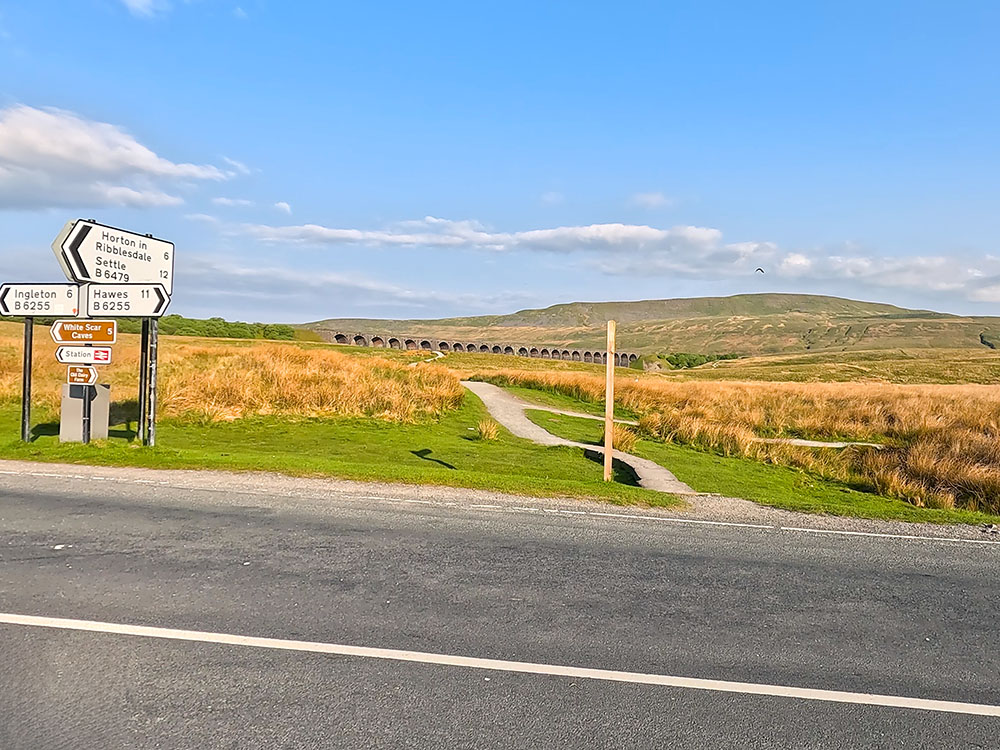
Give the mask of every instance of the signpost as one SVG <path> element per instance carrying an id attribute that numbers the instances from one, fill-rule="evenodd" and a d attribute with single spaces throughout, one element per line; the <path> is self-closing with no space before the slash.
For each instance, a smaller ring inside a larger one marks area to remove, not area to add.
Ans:
<path id="1" fill-rule="evenodd" d="M 130 317 L 161 317 L 170 303 L 170 298 L 162 284 L 89 284 L 87 290 L 86 315 L 91 316 Z"/>
<path id="2" fill-rule="evenodd" d="M 98 365 L 106 365 L 112 363 L 112 348 L 107 346 L 59 346 L 56 351 L 56 360 L 63 364 Z"/>
<path id="3" fill-rule="evenodd" d="M 94 221 L 82 219 L 68 222 L 53 241 L 52 248 L 67 278 L 79 282 L 91 282 L 101 284 L 162 284 L 167 295 L 172 294 L 174 255 L 174 243 L 100 224 Z"/>
<path id="4" fill-rule="evenodd" d="M 64 391 L 63 414 L 67 414 L 67 400 L 79 398 L 74 392 L 83 391 L 82 441 L 90 442 L 92 405 L 96 392 L 97 370 L 92 366 L 112 363 L 112 344 L 117 342 L 117 317 L 141 317 L 142 325 L 139 383 L 139 431 L 143 444 L 155 445 L 158 318 L 165 314 L 173 290 L 174 246 L 171 242 L 78 218 L 67 222 L 52 243 L 53 251 L 69 283 L 11 283 L 0 285 L 0 315 L 24 317 L 21 438 L 30 441 L 33 326 L 35 315 L 58 317 L 51 329 L 51 337 L 58 345 L 56 359 L 67 366 L 68 397 Z"/>
<path id="5" fill-rule="evenodd" d="M 115 344 L 117 339 L 117 323 L 113 320 L 56 320 L 51 327 L 51 336 L 56 343 L 89 344 Z"/>
<path id="6" fill-rule="evenodd" d="M 31 440 L 31 420 L 30 416 L 31 406 L 31 384 L 33 353 L 33 317 L 27 316 L 24 323 L 22 386 L 21 433 L 21 440 L 26 443 Z"/>
<path id="7" fill-rule="evenodd" d="M 78 284 L 54 283 L 26 284 L 13 283 L 0 285 L 0 315 L 17 317 L 38 315 L 61 316 L 75 316 L 79 314 L 80 288 Z"/>
<path id="8" fill-rule="evenodd" d="M 93 367 L 88 365 L 71 365 L 67 367 L 67 383 L 72 384 L 91 386 L 96 384 L 98 376 L 97 370 Z"/>

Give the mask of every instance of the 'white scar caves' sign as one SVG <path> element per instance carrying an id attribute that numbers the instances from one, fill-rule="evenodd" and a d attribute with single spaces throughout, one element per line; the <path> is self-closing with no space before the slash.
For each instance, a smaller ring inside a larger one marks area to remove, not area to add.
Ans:
<path id="1" fill-rule="evenodd" d="M 84 220 L 75 220 L 67 223 L 53 242 L 52 247 L 67 277 L 72 281 L 102 284 L 161 284 L 168 296 L 172 293 L 174 252 L 173 243 Z"/>

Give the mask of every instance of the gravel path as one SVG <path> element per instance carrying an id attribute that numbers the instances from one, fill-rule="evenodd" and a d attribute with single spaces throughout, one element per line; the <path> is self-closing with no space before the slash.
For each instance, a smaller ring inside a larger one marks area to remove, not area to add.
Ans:
<path id="1" fill-rule="evenodd" d="M 870 447 L 879 449 L 884 448 L 883 444 L 857 441 L 821 441 L 797 438 L 763 438 L 757 437 L 753 439 L 757 442 L 772 444 L 784 444 L 805 447 L 840 449 L 852 446 Z M 555 408 L 549 406 L 526 403 L 526 408 L 544 411 L 555 414 L 578 418 L 603 421 L 605 417 Z M 615 418 L 615 423 L 638 427 L 638 421 Z"/>
<path id="2" fill-rule="evenodd" d="M 681 496 L 687 501 L 688 507 L 683 513 L 687 518 L 792 527 L 803 524 L 806 518 L 811 528 L 850 529 L 858 533 L 912 533 L 913 527 L 942 528 L 934 525 L 810 515 L 768 507 L 744 499 L 697 492 L 679 480 L 667 469 L 646 459 L 615 451 L 615 457 L 631 466 L 639 478 L 642 487 Z M 463 380 L 463 385 L 482 400 L 493 417 L 513 434 L 545 446 L 564 445 L 592 450 L 603 455 L 603 447 L 574 442 L 553 435 L 527 418 L 524 411 L 531 409 L 570 416 L 602 420 L 603 418 L 529 403 L 495 385 Z M 981 530 L 967 527 L 956 527 L 964 530 L 960 535 L 983 538 Z M 817 443 L 822 447 L 842 446 L 846 444 Z M 816 441 L 793 441 L 807 446 Z M 631 424 L 626 420 L 615 420 L 620 423 Z M 941 532 L 928 532 L 937 537 Z M 984 538 L 998 539 L 995 535 Z"/>
<path id="3" fill-rule="evenodd" d="M 604 455 L 604 447 L 571 441 L 554 435 L 530 421 L 525 414 L 525 410 L 537 408 L 547 411 L 553 411 L 544 407 L 537 407 L 528 403 L 497 386 L 481 382 L 463 382 L 464 386 L 481 399 L 494 419 L 516 436 L 527 439 L 544 446 L 572 446 Z M 635 472 L 642 487 L 676 495 L 693 495 L 697 494 L 692 488 L 679 480 L 668 470 L 652 461 L 615 450 L 612 456 L 631 467 Z"/>

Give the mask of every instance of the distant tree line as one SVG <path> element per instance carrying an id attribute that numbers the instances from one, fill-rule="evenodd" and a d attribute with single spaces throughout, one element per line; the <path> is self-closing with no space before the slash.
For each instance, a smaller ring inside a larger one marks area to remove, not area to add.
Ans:
<path id="1" fill-rule="evenodd" d="M 737 359 L 740 355 L 732 353 L 716 354 L 671 353 L 666 355 L 661 355 L 661 358 L 668 362 L 673 368 L 693 368 L 713 361 Z"/>
<path id="2" fill-rule="evenodd" d="M 247 339 L 290 340 L 295 339 L 295 329 L 287 324 L 253 323 L 226 320 L 219 317 L 204 319 L 187 318 L 179 315 L 168 315 L 159 319 L 159 334 L 170 335 Z M 119 330 L 124 333 L 139 333 L 141 329 L 141 318 L 118 318 Z M 35 325 L 49 326 L 57 319 L 49 317 L 34 317 Z M 0 318 L 4 320 L 19 322 L 21 318 Z"/>

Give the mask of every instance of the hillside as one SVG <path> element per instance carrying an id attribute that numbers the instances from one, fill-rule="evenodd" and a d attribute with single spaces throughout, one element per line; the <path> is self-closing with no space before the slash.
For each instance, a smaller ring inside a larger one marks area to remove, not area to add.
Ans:
<path id="1" fill-rule="evenodd" d="M 619 349 L 645 353 L 676 352 L 759 354 L 902 348 L 985 349 L 1000 338 L 1000 317 L 967 317 L 819 295 L 755 294 L 726 297 L 564 304 L 505 315 L 425 320 L 331 319 L 302 325 L 331 341 L 337 333 L 382 333 L 456 341 L 526 344 L 572 348 L 600 348 L 604 342 L 604 322 L 613 317 L 619 324 Z"/>

